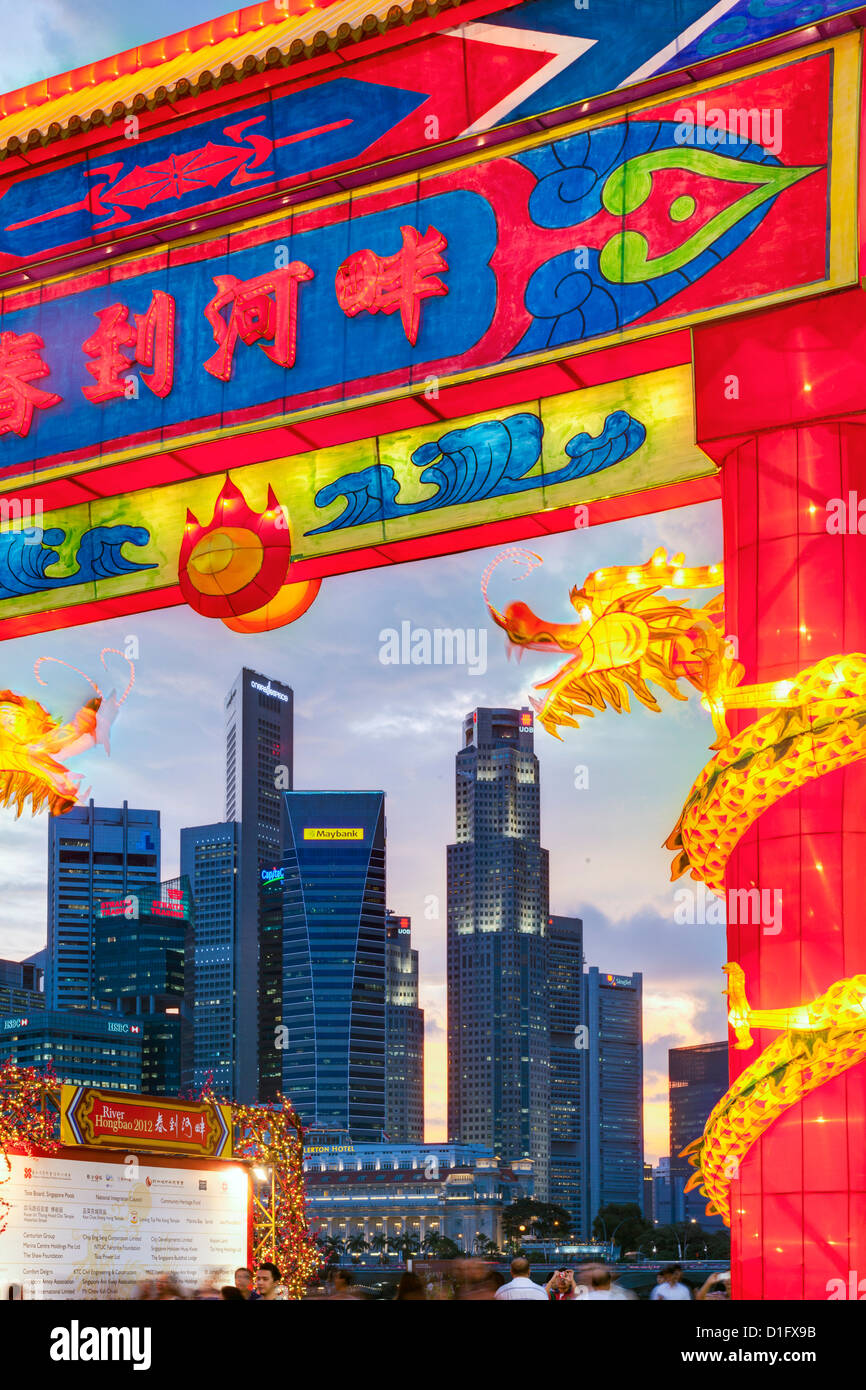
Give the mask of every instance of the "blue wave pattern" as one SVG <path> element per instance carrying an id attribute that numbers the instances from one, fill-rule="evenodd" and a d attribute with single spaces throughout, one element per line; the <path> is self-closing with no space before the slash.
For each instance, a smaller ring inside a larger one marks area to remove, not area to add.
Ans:
<path id="1" fill-rule="evenodd" d="M 740 220 L 682 269 L 636 284 L 613 284 L 599 269 L 599 249 L 585 247 L 586 265 L 576 269 L 576 251 L 561 253 L 536 269 L 527 286 L 524 304 L 535 320 L 510 356 L 612 332 L 643 317 L 700 279 L 748 239 L 776 202 L 773 197 Z M 631 121 L 582 133 L 515 157 L 535 174 L 539 181 L 529 198 L 529 212 L 539 226 L 554 228 L 576 226 L 603 211 L 602 192 L 611 173 L 632 158 L 654 151 L 684 147 L 674 134 L 683 129 L 679 123 Z M 781 162 L 761 146 L 726 132 L 714 132 L 713 153 L 728 158 L 779 167 Z"/>
<path id="2" fill-rule="evenodd" d="M 47 573 L 48 568 L 59 560 L 59 547 L 65 539 L 65 531 L 58 528 L 0 533 L 0 600 L 78 585 L 100 579 L 107 579 L 158 567 L 155 563 L 138 563 L 123 555 L 122 548 L 125 543 L 141 547 L 150 542 L 150 531 L 126 524 L 91 528 L 83 534 L 76 553 L 77 571 L 71 575 L 53 576 Z"/>
<path id="3" fill-rule="evenodd" d="M 325 508 L 342 497 L 345 508 L 334 520 L 305 534 L 312 535 L 418 514 L 456 505 L 506 496 L 587 476 L 617 464 L 640 448 L 646 437 L 645 427 L 625 411 L 616 411 L 607 417 L 602 430 L 596 438 L 585 432 L 573 436 L 564 447 L 570 462 L 551 473 L 525 477 L 540 459 L 544 427 L 538 417 L 524 412 L 502 420 L 485 421 L 447 432 L 440 439 L 423 444 L 411 454 L 411 462 L 420 469 L 419 482 L 438 487 L 433 497 L 410 503 L 399 502 L 400 484 L 391 465 L 372 465 L 356 473 L 344 475 L 318 491 L 315 500 L 317 508 Z"/>

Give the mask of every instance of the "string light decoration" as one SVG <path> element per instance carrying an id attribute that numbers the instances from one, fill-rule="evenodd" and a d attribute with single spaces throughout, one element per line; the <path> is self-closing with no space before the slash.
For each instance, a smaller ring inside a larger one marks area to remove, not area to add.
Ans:
<path id="1" fill-rule="evenodd" d="M 230 1105 L 234 1129 L 234 1155 L 252 1163 L 254 1180 L 252 1259 L 254 1267 L 269 1260 L 281 1270 L 282 1282 L 290 1299 L 299 1299 L 322 1264 L 322 1257 L 310 1231 L 306 1215 L 303 1173 L 303 1129 L 291 1102 L 281 1095 L 275 1107 L 244 1105 L 217 1099 L 212 1093 L 202 1092 L 200 1099 Z"/>
<path id="2" fill-rule="evenodd" d="M 11 1179 L 11 1153 L 23 1150 L 27 1155 L 35 1152 L 54 1153 L 59 1147 L 59 1142 L 55 1137 L 57 1114 L 47 1103 L 50 1095 L 57 1091 L 57 1083 L 52 1073 L 41 1073 L 30 1067 L 20 1067 L 8 1060 L 0 1064 L 0 1187 Z M 0 1235 L 5 1231 L 11 1207 L 0 1192 Z"/>

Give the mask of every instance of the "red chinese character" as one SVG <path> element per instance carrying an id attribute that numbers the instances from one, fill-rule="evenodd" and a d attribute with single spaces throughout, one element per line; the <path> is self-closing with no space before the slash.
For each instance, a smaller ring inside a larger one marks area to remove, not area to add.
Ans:
<path id="1" fill-rule="evenodd" d="M 284 268 L 244 281 L 230 274 L 213 277 L 218 292 L 203 311 L 213 329 L 217 350 L 204 364 L 205 369 L 217 378 L 228 381 L 232 373 L 234 350 L 239 339 L 249 346 L 267 338 L 274 344 L 261 350 L 276 364 L 288 368 L 294 365 L 296 351 L 298 282 L 313 279 L 313 271 L 304 262 L 294 261 Z M 221 310 L 231 305 L 228 323 L 223 319 Z"/>
<path id="2" fill-rule="evenodd" d="M 134 314 L 135 328 L 128 321 L 129 311 L 127 306 L 117 303 L 95 312 L 100 326 L 83 345 L 84 352 L 95 359 L 85 366 L 97 384 L 81 388 L 88 400 L 98 403 L 126 396 L 129 370 L 133 361 L 153 369 L 150 376 L 141 375 L 141 379 L 156 396 L 165 397 L 173 386 L 175 301 L 173 297 L 161 291 L 154 291 L 149 309 L 145 314 Z M 122 352 L 123 347 L 132 347 L 134 351 L 131 357 Z"/>
<path id="3" fill-rule="evenodd" d="M 448 264 L 439 253 L 447 247 L 447 239 L 436 229 L 429 226 L 423 238 L 415 228 L 403 226 L 401 230 L 403 239 L 402 250 L 388 257 L 380 257 L 367 248 L 353 253 L 338 268 L 335 284 L 338 303 L 345 314 L 352 317 L 362 312 L 391 314 L 399 309 L 404 332 L 411 345 L 416 345 L 420 322 L 420 301 L 426 297 L 448 294 L 448 288 L 436 277 L 435 272 L 448 269 Z"/>
<path id="4" fill-rule="evenodd" d="M 13 432 L 24 438 L 30 430 L 34 408 L 43 409 L 60 403 L 62 397 L 29 384 L 49 375 L 49 368 L 40 355 L 44 345 L 43 338 L 32 332 L 19 335 L 11 331 L 5 331 L 0 334 L 0 435 Z"/>

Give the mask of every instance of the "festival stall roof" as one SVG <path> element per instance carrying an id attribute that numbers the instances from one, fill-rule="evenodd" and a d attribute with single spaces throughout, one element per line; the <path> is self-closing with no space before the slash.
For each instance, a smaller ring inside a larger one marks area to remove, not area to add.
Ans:
<path id="1" fill-rule="evenodd" d="M 298 0 L 288 0 L 289 9 L 305 11 L 287 15 L 269 0 L 212 20 L 0 96 L 0 158 L 81 132 L 89 125 L 100 126 L 156 105 L 213 88 L 223 82 L 334 51 L 343 45 L 360 43 L 460 4 L 460 0 L 410 0 L 402 5 L 386 0 L 340 0 L 324 5 Z"/>

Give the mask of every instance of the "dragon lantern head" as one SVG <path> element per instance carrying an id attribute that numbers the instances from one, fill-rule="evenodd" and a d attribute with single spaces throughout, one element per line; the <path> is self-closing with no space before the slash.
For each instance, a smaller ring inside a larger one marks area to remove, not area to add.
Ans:
<path id="1" fill-rule="evenodd" d="M 50 663 L 66 667 L 85 680 L 94 692 L 66 722 L 54 717 L 37 700 L 8 690 L 0 691 L 0 807 L 14 806 L 19 818 L 28 800 L 34 815 L 46 807 L 54 815 L 64 815 L 78 800 L 80 779 L 71 776 L 59 757 L 68 758 L 100 744 L 109 752 L 109 727 L 131 690 L 134 679 L 134 665 L 124 653 L 106 647 L 100 654 L 103 667 L 108 653 L 124 658 L 129 668 L 128 684 L 120 697 L 113 691 L 105 698 L 99 687 L 82 671 L 54 657 L 40 657 L 35 664 L 34 673 L 39 684 L 47 684 L 40 674 L 42 664 Z"/>

